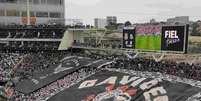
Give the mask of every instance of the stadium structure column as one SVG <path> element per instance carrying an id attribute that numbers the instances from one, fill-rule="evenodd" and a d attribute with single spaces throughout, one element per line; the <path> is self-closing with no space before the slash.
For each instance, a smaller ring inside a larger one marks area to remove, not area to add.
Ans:
<path id="1" fill-rule="evenodd" d="M 30 4 L 29 0 L 27 0 L 27 25 L 30 25 Z"/>

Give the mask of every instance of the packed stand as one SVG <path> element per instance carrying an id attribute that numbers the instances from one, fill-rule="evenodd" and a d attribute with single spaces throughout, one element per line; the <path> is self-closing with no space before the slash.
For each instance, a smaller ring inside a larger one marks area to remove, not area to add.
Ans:
<path id="1" fill-rule="evenodd" d="M 94 43 L 94 41 L 90 41 L 82 43 L 80 42 L 74 41 L 73 46 L 83 47 L 90 48 L 96 48 L 109 49 L 107 48 L 112 49 L 117 49 L 122 48 L 122 45 L 118 42 L 113 42 L 107 43 L 109 42 L 98 44 Z"/>
<path id="2" fill-rule="evenodd" d="M 37 38 L 43 38 L 41 39 L 47 38 L 45 39 L 51 38 L 56 39 L 60 39 L 62 38 L 64 33 L 66 29 L 66 27 L 64 26 L 45 25 L 31 26 L 25 26 L 18 25 L 14 26 L 10 26 L 0 27 L 1 31 L 0 32 L 0 38 L 30 38 L 28 39 Z"/>
<path id="3" fill-rule="evenodd" d="M 32 52 L 24 53 L 1 53 L 0 56 L 0 85 L 0 95 L 9 96 L 7 89 L 11 89 L 12 90 L 15 85 L 16 84 L 22 80 L 25 79 L 32 77 L 34 72 L 39 72 L 51 67 L 53 65 L 55 65 L 59 63 L 59 61 L 67 55 L 70 53 L 63 51 L 53 53 L 45 52 L 42 51 L 37 53 Z"/>
<path id="4" fill-rule="evenodd" d="M 54 52 L 56 53 L 46 52 L 31 53 L 25 54 L 27 55 L 23 58 L 22 62 L 18 65 L 18 70 L 16 72 L 16 76 L 22 76 L 19 78 L 26 78 L 32 76 L 34 72 L 44 71 L 46 69 L 50 68 L 52 66 L 57 65 L 60 61 L 62 59 L 66 56 L 70 54 L 69 53 L 64 51 L 60 51 L 62 52 Z"/>
<path id="5" fill-rule="evenodd" d="M 52 83 L 51 84 L 44 87 L 39 90 L 32 93 L 28 95 L 25 95 L 16 91 L 13 94 L 12 98 L 10 98 L 11 100 L 20 101 L 42 101 L 46 100 L 56 94 L 65 89 L 70 87 L 75 84 L 81 81 L 82 80 L 83 80 L 87 77 L 88 77 L 98 71 L 96 70 L 98 69 L 90 68 L 86 68 L 82 69 L 78 71 L 68 75 L 63 78 L 56 81 Z"/>
<path id="6" fill-rule="evenodd" d="M 0 81 L 8 81 L 12 73 L 12 71 L 14 71 L 16 67 L 15 67 L 18 63 L 23 58 L 23 54 L 13 53 L 0 53 Z"/>
<path id="7" fill-rule="evenodd" d="M 0 53 L 0 96 L 3 96 L 4 96 L 4 97 L 8 95 L 9 97 L 10 92 L 9 94 L 10 90 L 10 87 L 13 86 L 13 82 L 11 81 L 13 81 L 14 73 L 17 68 L 18 63 L 20 62 L 23 57 L 24 54 L 16 53 Z M 0 98 L 1 100 L 1 97 Z"/>
<path id="8" fill-rule="evenodd" d="M 179 63 L 167 61 L 156 62 L 155 60 L 149 59 L 139 58 L 133 59 L 129 59 L 121 58 L 123 59 L 118 59 L 113 65 L 112 67 L 115 68 L 128 69 L 138 71 L 158 72 L 166 74 L 173 75 L 185 78 L 197 80 L 201 81 L 201 66 L 198 64 L 193 64 L 191 65 L 187 63 Z"/>
<path id="9" fill-rule="evenodd" d="M 180 77 L 197 80 L 201 81 L 201 65 L 197 64 L 179 63 L 167 61 L 156 62 L 155 60 L 142 58 L 129 59 L 122 55 L 103 55 L 97 54 L 92 52 L 87 54 L 79 53 L 74 53 L 74 54 L 64 51 L 60 51 L 62 52 L 40 52 L 36 53 L 32 52 L 24 53 L 19 53 L 15 54 L 13 53 L 9 53 L 1 54 L 0 57 L 0 77 L 10 82 L 7 82 L 2 89 L 3 94 L 1 95 L 6 95 L 10 99 L 8 100 L 23 101 L 39 101 L 46 100 L 52 96 L 67 88 L 68 88 L 82 80 L 98 71 L 100 71 L 96 69 L 87 67 L 72 73 L 36 91 L 30 94 L 26 95 L 21 93 L 14 90 L 15 86 L 15 84 L 19 82 L 24 79 L 31 78 L 33 75 L 33 73 L 43 71 L 49 68 L 54 65 L 57 65 L 60 61 L 62 59 L 67 56 L 71 56 L 73 55 L 78 56 L 89 57 L 95 59 L 99 59 L 114 60 L 113 64 L 108 68 L 123 69 L 138 71 L 159 72 L 165 74 L 174 75 Z M 12 71 L 12 73 L 8 72 Z M 1 86 L 0 89 L 1 91 Z"/>
<path id="10" fill-rule="evenodd" d="M 57 25 L 44 25 L 30 26 L 15 25 L 11 26 L 0 26 L 0 39 L 7 40 L 9 40 L 9 42 L 0 42 L 0 48 L 6 50 L 57 50 L 59 46 L 60 42 L 60 41 L 63 37 L 66 30 L 66 28 L 65 26 Z M 47 41 L 43 41 L 43 39 L 47 39 Z M 35 39 L 31 41 L 28 41 L 32 39 Z M 20 41 L 18 39 L 22 40 L 24 41 Z M 16 39 L 19 41 L 15 41 Z"/>

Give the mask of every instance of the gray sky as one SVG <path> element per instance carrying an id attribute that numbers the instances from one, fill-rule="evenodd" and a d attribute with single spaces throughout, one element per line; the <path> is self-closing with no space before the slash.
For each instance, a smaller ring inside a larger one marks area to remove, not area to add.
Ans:
<path id="1" fill-rule="evenodd" d="M 200 13 L 201 7 L 201 0 L 66 0 L 66 18 L 76 18 L 83 19 L 84 23 L 87 24 L 93 24 L 94 18 L 104 18 L 107 16 L 117 16 L 118 18 L 118 22 L 124 22 L 130 20 L 132 23 L 137 22 L 148 22 L 151 18 L 155 18 L 158 21 L 164 21 L 168 18 L 176 16 L 190 16 L 190 20 L 197 20 L 201 19 L 201 11 Z"/>

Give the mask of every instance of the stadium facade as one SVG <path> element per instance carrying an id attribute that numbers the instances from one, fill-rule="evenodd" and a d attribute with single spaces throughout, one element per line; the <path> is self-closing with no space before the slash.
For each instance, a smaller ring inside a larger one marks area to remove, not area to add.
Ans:
<path id="1" fill-rule="evenodd" d="M 6 25 L 11 24 L 26 24 L 28 20 L 27 19 L 27 8 L 29 7 L 30 15 L 30 23 L 34 25 L 42 24 L 46 24 L 55 23 L 64 24 L 64 17 L 65 7 L 64 0 L 29 0 L 29 6 L 26 6 L 28 5 L 27 0 L 0 0 L 0 24 Z"/>

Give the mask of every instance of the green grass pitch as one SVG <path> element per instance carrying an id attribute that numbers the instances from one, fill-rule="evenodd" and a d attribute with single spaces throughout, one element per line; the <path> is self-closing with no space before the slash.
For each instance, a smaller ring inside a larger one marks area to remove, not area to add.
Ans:
<path id="1" fill-rule="evenodd" d="M 136 35 L 135 40 L 135 48 L 137 49 L 152 50 L 161 50 L 161 35 L 156 35 L 158 36 L 154 35 L 145 35 L 147 36 L 140 35 Z"/>

